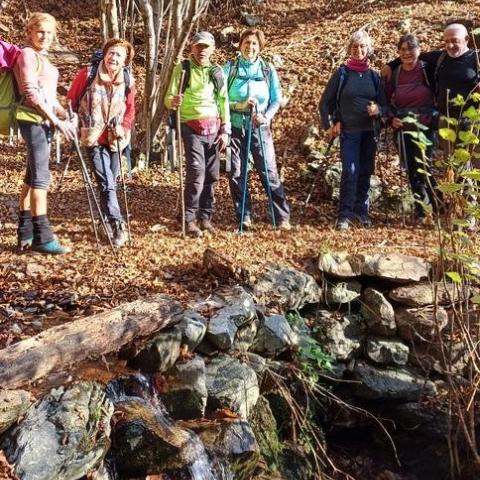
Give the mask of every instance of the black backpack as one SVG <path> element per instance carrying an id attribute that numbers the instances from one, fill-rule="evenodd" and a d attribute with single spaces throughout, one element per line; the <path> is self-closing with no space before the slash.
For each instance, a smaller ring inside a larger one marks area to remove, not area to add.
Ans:
<path id="1" fill-rule="evenodd" d="M 216 94 L 223 88 L 224 84 L 224 80 L 223 71 L 219 65 L 215 64 L 210 68 L 209 76 L 214 86 Z M 182 69 L 185 73 L 185 75 L 181 93 L 183 94 L 190 86 L 191 70 L 191 64 L 189 59 L 186 59 L 181 62 Z"/>

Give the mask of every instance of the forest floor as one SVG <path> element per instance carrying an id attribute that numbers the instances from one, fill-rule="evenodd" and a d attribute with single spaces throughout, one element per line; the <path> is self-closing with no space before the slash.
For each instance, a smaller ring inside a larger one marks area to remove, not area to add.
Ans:
<path id="1" fill-rule="evenodd" d="M 216 235 L 197 240 L 182 239 L 175 215 L 177 194 L 179 189 L 177 176 L 155 165 L 149 170 L 136 173 L 129 185 L 129 196 L 133 245 L 120 251 L 116 261 L 107 245 L 97 249 L 91 227 L 87 203 L 78 167 L 74 161 L 60 189 L 59 182 L 69 151 L 65 146 L 61 165 L 52 162 L 52 184 L 49 196 L 49 215 L 59 239 L 74 250 L 71 254 L 57 257 L 16 253 L 17 199 L 24 173 L 25 155 L 23 147 L 0 144 L 0 348 L 54 325 L 157 292 L 170 293 L 186 303 L 199 295 L 206 295 L 217 286 L 217 279 L 204 275 L 201 258 L 205 249 L 211 247 L 230 256 L 243 266 L 259 271 L 269 262 L 287 264 L 304 269 L 322 250 L 364 252 L 372 251 L 397 252 L 431 258 L 436 254 L 436 233 L 431 229 L 403 225 L 400 212 L 394 212 L 386 225 L 384 212 L 373 208 L 374 228 L 339 232 L 334 229 L 335 206 L 321 180 L 306 212 L 302 208 L 312 178 L 305 175 L 307 159 L 299 146 L 309 125 L 318 124 L 317 105 L 325 84 L 335 67 L 343 61 L 350 32 L 367 25 L 376 44 L 376 68 L 393 57 L 397 40 L 406 29 L 416 32 L 423 41 L 426 49 L 441 47 L 441 33 L 444 22 L 453 18 L 480 18 L 480 4 L 474 0 L 458 2 L 450 1 L 423 2 L 411 1 L 347 1 L 279 0 L 265 2 L 264 23 L 267 39 L 266 55 L 279 54 L 285 61 L 279 72 L 284 89 L 297 79 L 299 83 L 289 104 L 276 117 L 274 127 L 277 154 L 292 211 L 291 218 L 294 228 L 288 232 L 273 230 L 266 218 L 266 199 L 257 179 L 253 180 L 254 226 L 251 233 L 238 235 L 228 190 L 227 177 L 222 175 L 217 191 Z M 26 2 L 3 1 L 0 20 L 2 38 L 22 43 L 22 25 L 29 12 L 40 10 L 51 12 L 60 20 L 58 36 L 61 44 L 79 55 L 87 63 L 91 50 L 101 43 L 97 8 L 89 1 L 30 0 Z M 230 17 L 222 14 L 208 17 L 203 26 L 218 35 L 222 28 L 231 24 L 238 32 L 242 28 L 238 12 Z M 383 171 L 383 180 L 393 185 L 400 181 L 398 170 L 381 151 L 377 157 Z M 67 88 L 78 66 L 59 65 L 61 72 L 61 85 Z M 220 45 L 216 59 L 219 63 L 235 53 L 235 45 Z M 140 57 L 143 46 L 141 38 L 135 38 Z M 134 69 L 141 77 L 141 68 Z"/>

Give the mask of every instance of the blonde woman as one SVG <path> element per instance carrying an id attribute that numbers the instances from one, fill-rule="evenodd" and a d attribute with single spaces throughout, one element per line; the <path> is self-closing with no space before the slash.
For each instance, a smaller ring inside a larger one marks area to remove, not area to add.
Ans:
<path id="1" fill-rule="evenodd" d="M 49 162 L 52 129 L 57 128 L 69 139 L 73 138 L 74 126 L 66 120 L 66 113 L 57 100 L 58 69 L 48 60 L 48 51 L 56 37 L 56 19 L 47 13 L 35 13 L 29 18 L 26 28 L 27 45 L 20 54 L 13 69 L 19 94 L 24 105 L 33 108 L 44 120 L 40 123 L 31 123 L 19 121 L 19 127 L 27 148 L 27 167 L 20 198 L 20 207 L 17 237 L 19 250 L 31 249 L 46 254 L 62 254 L 67 252 L 67 248 L 63 247 L 54 236 L 47 215 L 47 193 L 50 181 Z"/>

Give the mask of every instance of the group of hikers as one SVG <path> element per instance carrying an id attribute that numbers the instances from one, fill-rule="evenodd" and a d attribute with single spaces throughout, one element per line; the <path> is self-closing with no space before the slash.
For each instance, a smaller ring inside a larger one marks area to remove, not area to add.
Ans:
<path id="1" fill-rule="evenodd" d="M 398 43 L 399 57 L 383 68 L 384 80 L 370 67 L 369 60 L 373 51 L 371 37 L 362 29 L 352 34 L 348 48 L 348 59 L 331 77 L 323 93 L 319 106 L 322 125 L 331 140 L 339 135 L 342 166 L 339 207 L 336 228 L 347 230 L 357 221 L 366 228 L 372 224 L 369 214 L 368 194 L 374 169 L 380 123 L 390 124 L 409 175 L 412 191 L 416 199 L 416 214 L 420 223 L 424 218 L 426 205 L 438 209 L 439 199 L 433 179 L 428 173 L 431 145 L 422 153 L 412 136 L 403 133 L 416 126 L 401 121 L 412 114 L 423 124 L 426 138 L 433 139 L 437 114 L 455 116 L 448 100 L 459 94 L 466 97 L 478 87 L 478 66 L 475 51 L 468 48 L 468 32 L 462 24 L 454 23 L 444 30 L 445 51 L 421 53 L 418 39 L 412 34 L 402 36 Z M 240 36 L 238 57 L 221 67 L 210 62 L 216 46 L 212 33 L 201 31 L 192 36 L 190 57 L 174 67 L 164 101 L 166 108 L 176 113 L 185 152 L 184 227 L 190 237 L 201 237 L 205 232 L 214 233 L 212 221 L 215 202 L 215 187 L 220 175 L 219 152 L 231 147 L 230 191 L 241 232 L 252 227 L 252 211 L 248 183 L 250 156 L 268 196 L 272 223 L 277 229 L 290 230 L 290 210 L 276 164 L 271 122 L 280 107 L 282 95 L 279 78 L 274 66 L 260 55 L 265 45 L 264 34 L 258 28 L 247 28 Z M 27 149 L 27 167 L 20 199 L 18 246 L 20 250 L 30 249 L 47 254 L 62 254 L 68 251 L 53 234 L 47 215 L 47 192 L 50 180 L 49 155 L 52 132 L 56 128 L 69 140 L 78 140 L 87 152 L 100 192 L 100 209 L 114 247 L 122 247 L 129 237 L 117 196 L 117 180 L 121 167 L 121 154 L 129 144 L 135 113 L 135 82 L 129 66 L 134 56 L 134 48 L 127 40 L 110 39 L 104 45 L 98 62 L 82 68 L 75 77 L 67 94 L 68 108 L 63 108 L 57 100 L 58 69 L 48 60 L 48 51 L 56 36 L 55 17 L 45 13 L 35 13 L 29 19 L 26 28 L 27 46 L 21 50 L 13 69 L 18 91 L 23 103 L 41 114 L 43 122 L 33 123 L 19 120 L 18 124 Z"/>

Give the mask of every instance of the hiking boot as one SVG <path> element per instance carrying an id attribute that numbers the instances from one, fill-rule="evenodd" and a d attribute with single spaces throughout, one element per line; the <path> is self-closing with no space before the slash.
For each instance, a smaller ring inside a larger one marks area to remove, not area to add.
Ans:
<path id="1" fill-rule="evenodd" d="M 123 247 L 128 240 L 129 239 L 128 234 L 127 228 L 125 222 L 121 221 L 116 221 L 113 226 L 113 237 L 112 242 L 115 247 L 119 248 Z"/>
<path id="2" fill-rule="evenodd" d="M 17 248 L 18 252 L 23 252 L 28 250 L 32 247 L 33 237 L 25 239 L 17 238 Z"/>
<path id="3" fill-rule="evenodd" d="M 361 215 L 355 214 L 355 218 L 360 225 L 361 226 L 365 228 L 369 228 L 372 227 L 373 223 L 371 219 L 368 215 Z"/>
<path id="4" fill-rule="evenodd" d="M 338 230 L 348 230 L 350 229 L 352 225 L 351 221 L 347 218 L 340 218 L 336 220 L 335 228 Z"/>
<path id="5" fill-rule="evenodd" d="M 290 231 L 292 228 L 292 226 L 288 220 L 283 220 L 282 222 L 281 220 L 277 226 L 278 229 L 284 231 Z"/>
<path id="6" fill-rule="evenodd" d="M 36 252 L 47 254 L 58 255 L 69 253 L 72 251 L 69 247 L 65 247 L 60 244 L 56 238 L 50 241 L 42 244 L 32 244 L 31 249 Z"/>
<path id="7" fill-rule="evenodd" d="M 188 222 L 186 226 L 186 233 L 189 237 L 196 238 L 201 238 L 203 235 L 203 233 L 193 220 L 192 222 Z"/>
<path id="8" fill-rule="evenodd" d="M 216 230 L 211 223 L 209 219 L 201 219 L 200 222 L 200 228 L 202 231 L 206 231 L 212 234 L 216 233 Z"/>

